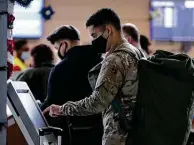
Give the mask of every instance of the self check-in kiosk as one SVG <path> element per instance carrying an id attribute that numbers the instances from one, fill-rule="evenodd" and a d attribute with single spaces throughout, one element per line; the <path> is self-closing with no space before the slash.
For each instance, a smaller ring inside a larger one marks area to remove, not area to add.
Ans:
<path id="1" fill-rule="evenodd" d="M 7 102 L 10 109 L 14 117 L 28 144 L 29 145 L 40 145 L 39 128 L 43 128 L 48 127 L 48 123 L 47 122 L 42 114 L 42 113 L 28 86 L 25 82 L 19 82 L 15 81 L 17 82 L 9 82 L 8 85 L 8 98 Z M 56 145 L 56 139 L 54 135 L 53 134 L 49 134 L 44 137 L 44 145 Z"/>

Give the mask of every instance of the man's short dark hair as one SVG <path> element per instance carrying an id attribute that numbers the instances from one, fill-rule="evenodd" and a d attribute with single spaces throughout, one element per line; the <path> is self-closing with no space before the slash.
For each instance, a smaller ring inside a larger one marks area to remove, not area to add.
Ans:
<path id="1" fill-rule="evenodd" d="M 104 8 L 99 10 L 91 16 L 89 18 L 86 23 L 86 27 L 92 26 L 96 27 L 101 26 L 108 24 L 109 24 L 113 25 L 116 29 L 120 31 L 121 29 L 121 25 L 119 16 L 114 12 L 114 10 L 108 8 Z"/>
<path id="2" fill-rule="evenodd" d="M 35 65 L 35 67 L 39 67 L 40 66 L 44 63 L 53 62 L 54 60 L 54 53 L 52 49 L 48 46 L 44 44 L 39 44 L 41 45 L 38 45 L 33 48 L 32 48 L 31 52 L 31 56 L 33 57 Z"/>
<path id="3" fill-rule="evenodd" d="M 139 34 L 138 29 L 136 28 L 137 27 L 132 24 L 125 24 L 121 26 L 123 27 L 122 28 L 123 32 L 124 32 L 129 36 L 131 36 L 134 41 L 139 42 L 140 37 Z"/>
<path id="4" fill-rule="evenodd" d="M 14 43 L 15 47 L 15 50 L 18 51 L 25 45 L 28 43 L 27 40 L 19 40 L 14 42 L 15 44 Z"/>

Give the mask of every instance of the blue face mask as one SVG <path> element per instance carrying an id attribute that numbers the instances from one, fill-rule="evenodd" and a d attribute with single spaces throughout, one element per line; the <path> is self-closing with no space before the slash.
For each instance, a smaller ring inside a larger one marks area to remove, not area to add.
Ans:
<path id="1" fill-rule="evenodd" d="M 30 53 L 28 52 L 22 52 L 21 59 L 24 60 L 24 61 L 29 59 L 30 57 Z"/>

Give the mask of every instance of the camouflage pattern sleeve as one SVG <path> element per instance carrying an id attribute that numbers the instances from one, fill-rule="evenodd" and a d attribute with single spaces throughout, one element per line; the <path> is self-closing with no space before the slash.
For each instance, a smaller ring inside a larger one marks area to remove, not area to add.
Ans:
<path id="1" fill-rule="evenodd" d="M 85 116 L 99 113 L 104 111 L 109 106 L 111 102 L 117 94 L 123 83 L 124 78 L 125 74 L 125 70 L 122 61 L 122 55 L 119 55 L 115 53 L 116 54 L 110 54 L 103 62 L 101 70 L 99 75 L 97 81 L 95 89 L 90 97 L 86 97 L 86 98 L 76 102 L 68 102 L 65 104 L 63 106 L 64 115 L 77 116 Z"/>

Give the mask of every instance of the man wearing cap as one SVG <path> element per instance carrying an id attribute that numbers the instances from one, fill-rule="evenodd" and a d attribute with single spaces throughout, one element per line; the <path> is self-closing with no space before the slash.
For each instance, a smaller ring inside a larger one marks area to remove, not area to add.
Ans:
<path id="1" fill-rule="evenodd" d="M 87 96 L 92 92 L 92 89 L 87 78 L 89 70 L 101 61 L 101 56 L 93 49 L 92 49 L 91 45 L 80 45 L 80 36 L 79 31 L 74 27 L 69 25 L 65 25 L 58 28 L 51 34 L 46 39 L 51 42 L 58 51 L 58 55 L 61 59 L 61 62 L 55 66 L 51 72 L 48 83 L 48 94 L 47 98 L 41 106 L 42 111 L 43 110 L 52 104 L 62 105 L 68 101 L 76 101 L 82 99 Z M 101 115 L 95 115 L 87 117 L 69 117 L 49 118 L 47 115 L 47 119 L 50 125 L 57 127 L 63 128 L 64 130 L 63 144 L 68 145 L 71 140 L 72 145 L 76 145 L 82 143 L 86 145 L 97 145 L 101 143 L 102 131 Z M 71 124 L 71 127 L 67 127 Z M 67 136 L 71 135 L 71 137 Z"/>

